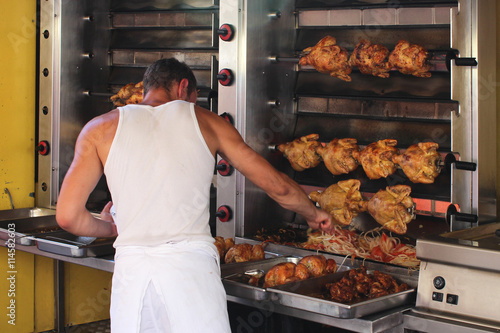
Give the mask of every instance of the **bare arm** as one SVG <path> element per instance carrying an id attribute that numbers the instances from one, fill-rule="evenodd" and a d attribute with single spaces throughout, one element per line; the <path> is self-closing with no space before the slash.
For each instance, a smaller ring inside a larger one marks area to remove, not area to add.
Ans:
<path id="1" fill-rule="evenodd" d="M 99 133 L 99 121 L 93 120 L 84 127 L 78 138 L 75 149 L 75 156 L 62 184 L 57 204 L 56 213 L 56 220 L 61 227 L 71 233 L 82 236 L 101 237 L 109 237 L 116 236 L 116 228 L 109 214 L 109 204 L 105 207 L 101 215 L 105 219 L 96 219 L 86 208 L 86 203 L 90 194 L 103 174 L 103 167 L 96 148 L 96 137 L 102 137 Z"/>
<path id="2" fill-rule="evenodd" d="M 316 207 L 297 183 L 283 173 L 277 170 L 265 159 L 248 146 L 233 126 L 226 121 L 215 115 L 208 115 L 212 130 L 212 134 L 205 136 L 209 147 L 215 147 L 216 151 L 227 160 L 248 179 L 268 194 L 274 200 L 283 207 L 293 211 L 303 216 L 307 221 L 311 228 L 330 232 L 333 228 L 331 215 Z"/>

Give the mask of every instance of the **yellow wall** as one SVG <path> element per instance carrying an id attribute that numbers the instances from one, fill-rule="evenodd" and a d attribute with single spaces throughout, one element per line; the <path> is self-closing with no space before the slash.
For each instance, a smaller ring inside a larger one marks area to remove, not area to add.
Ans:
<path id="1" fill-rule="evenodd" d="M 35 143 L 35 134 L 36 22 L 36 0 L 2 1 L 3 14 L 0 23 L 0 43 L 2 50 L 0 63 L 0 210 L 11 209 L 11 202 L 4 189 L 8 189 L 12 196 L 14 208 L 34 207 Z M 15 287 L 16 325 L 10 325 L 7 320 L 6 310 L 11 298 L 8 296 L 9 288 L 7 281 L 7 249 L 0 246 L 0 310 L 0 332 L 26 333 L 46 331 L 54 328 L 54 302 L 53 275 L 54 261 L 48 258 L 17 251 L 15 256 L 16 262 L 16 283 Z M 78 265 L 65 264 L 66 324 L 76 324 L 109 318 L 109 301 L 111 274 Z"/>

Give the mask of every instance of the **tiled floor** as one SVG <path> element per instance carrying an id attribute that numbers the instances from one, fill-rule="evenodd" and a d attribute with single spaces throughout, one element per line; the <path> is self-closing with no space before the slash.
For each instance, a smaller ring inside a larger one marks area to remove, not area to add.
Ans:
<path id="1" fill-rule="evenodd" d="M 95 322 L 79 325 L 68 327 L 65 332 L 70 333 L 110 333 L 110 321 L 108 320 L 103 320 L 101 321 Z M 44 333 L 54 333 L 54 331 L 48 331 L 46 332 L 41 332 Z"/>

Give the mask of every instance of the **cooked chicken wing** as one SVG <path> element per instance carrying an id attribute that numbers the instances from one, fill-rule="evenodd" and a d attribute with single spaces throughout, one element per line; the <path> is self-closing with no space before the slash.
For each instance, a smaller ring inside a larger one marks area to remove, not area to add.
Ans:
<path id="1" fill-rule="evenodd" d="M 260 244 L 251 245 L 246 243 L 240 243 L 242 244 L 237 244 L 230 248 L 227 252 L 225 256 L 225 263 L 242 262 L 265 259 L 265 252 Z"/>
<path id="2" fill-rule="evenodd" d="M 346 174 L 354 170 L 359 166 L 358 162 L 354 156 L 358 154 L 359 150 L 356 139 L 350 138 L 343 139 L 334 139 L 324 147 L 320 146 L 316 149 L 317 153 L 321 156 L 328 170 L 335 175 Z"/>
<path id="3" fill-rule="evenodd" d="M 228 238 L 224 239 L 224 238 L 220 236 L 216 236 L 214 239 L 214 243 L 217 248 L 222 263 L 225 257 L 225 256 L 231 247 L 233 247 L 235 243 L 233 238 Z"/>
<path id="4" fill-rule="evenodd" d="M 280 263 L 274 266 L 267 272 L 265 277 L 264 288 L 272 287 L 308 278 L 308 277 L 304 269 L 303 265 L 296 270 L 296 264 L 292 262 L 283 262 L 285 263 Z"/>
<path id="5" fill-rule="evenodd" d="M 396 164 L 392 161 L 392 157 L 400 151 L 395 147 L 397 144 L 397 140 L 389 139 L 385 139 L 370 144 L 360 151 L 357 158 L 369 179 L 377 179 L 391 175 L 395 172 L 397 168 Z"/>
<path id="6" fill-rule="evenodd" d="M 393 51 L 389 54 L 389 65 L 397 69 L 404 74 L 410 74 L 419 77 L 426 78 L 431 77 L 429 62 L 427 62 L 428 54 L 427 50 L 423 47 L 416 44 L 412 44 L 405 40 L 400 40 Z"/>
<path id="7" fill-rule="evenodd" d="M 335 260 L 331 259 L 327 259 L 322 255 L 310 255 L 304 257 L 299 261 L 297 265 L 303 265 L 307 268 L 309 273 L 312 277 L 316 277 L 324 275 L 328 273 L 334 273 L 337 269 Z"/>
<path id="8" fill-rule="evenodd" d="M 298 138 L 291 142 L 286 143 L 278 145 L 278 150 L 288 159 L 291 164 L 292 168 L 297 171 L 302 171 L 306 169 L 315 167 L 319 164 L 321 160 L 320 156 L 316 153 L 316 149 L 322 145 L 316 140 L 320 139 L 318 134 L 309 134 L 309 135 Z"/>
<path id="9" fill-rule="evenodd" d="M 354 217 L 356 217 L 360 212 L 365 210 L 365 204 L 359 190 L 361 182 L 356 179 L 348 179 L 350 180 L 340 181 L 336 184 L 330 186 L 322 192 L 316 191 L 310 193 L 309 195 L 312 200 L 319 203 L 320 207 L 332 215 L 336 223 L 342 225 L 349 225 Z"/>
<path id="10" fill-rule="evenodd" d="M 414 218 L 413 211 L 413 199 L 409 196 L 411 192 L 411 188 L 405 185 L 387 186 L 385 190 L 380 190 L 368 201 L 367 208 L 368 211 L 373 218 L 386 229 L 397 234 L 405 234 L 407 230 L 407 224 Z"/>
<path id="11" fill-rule="evenodd" d="M 136 84 L 134 83 L 129 83 L 120 89 L 117 94 L 113 95 L 110 99 L 114 104 L 116 106 L 123 106 L 129 104 L 134 104 L 141 103 L 143 99 L 143 83 L 142 81 Z"/>
<path id="12" fill-rule="evenodd" d="M 378 44 L 371 44 L 371 42 L 367 40 L 363 40 L 358 43 L 350 57 L 349 61 L 349 65 L 358 67 L 361 73 L 376 76 L 383 78 L 388 78 L 391 67 L 388 62 L 389 50 L 384 45 Z"/>
<path id="13" fill-rule="evenodd" d="M 346 49 L 336 44 L 336 39 L 330 36 L 326 36 L 318 42 L 315 46 L 304 49 L 303 52 L 307 54 L 299 60 L 299 65 L 311 65 L 318 71 L 322 73 L 328 73 L 333 77 L 337 77 L 345 81 L 351 82 L 351 77 L 348 75 L 351 73 L 352 69 L 349 63 L 349 57 Z"/>
<path id="14" fill-rule="evenodd" d="M 423 183 L 428 184 L 433 183 L 435 178 L 439 175 L 441 169 L 440 165 L 441 157 L 437 150 L 439 146 L 437 143 L 431 142 L 424 142 L 412 145 L 402 154 L 393 156 L 392 161 L 400 166 L 407 177 L 414 183 Z"/>

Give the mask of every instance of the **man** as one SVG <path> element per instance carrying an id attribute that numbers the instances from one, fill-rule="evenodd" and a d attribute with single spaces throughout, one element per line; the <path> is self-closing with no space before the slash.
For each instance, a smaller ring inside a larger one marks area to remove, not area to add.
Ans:
<path id="1" fill-rule="evenodd" d="M 209 191 L 216 154 L 220 154 L 245 176 L 281 205 L 305 217 L 311 228 L 332 231 L 331 215 L 315 207 L 298 184 L 272 166 L 246 144 L 232 125 L 215 114 L 193 104 L 196 100 L 196 80 L 188 67 L 174 59 L 162 59 L 151 65 L 144 75 L 144 101 L 139 105 L 130 105 L 113 110 L 92 120 L 84 127 L 77 140 L 74 159 L 62 185 L 57 205 L 56 218 L 61 227 L 76 235 L 103 237 L 117 236 L 114 245 L 116 249 L 111 301 L 111 328 L 114 333 L 137 332 L 230 332 L 225 293 L 220 278 L 218 255 L 209 227 Z M 99 220 L 94 217 L 84 208 L 87 200 L 104 171 L 117 215 L 110 216 L 111 202 L 104 209 Z"/>

